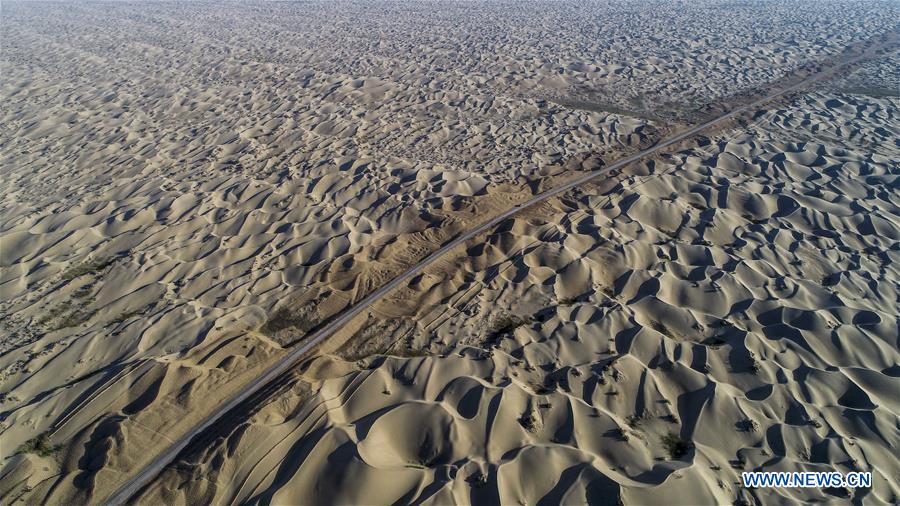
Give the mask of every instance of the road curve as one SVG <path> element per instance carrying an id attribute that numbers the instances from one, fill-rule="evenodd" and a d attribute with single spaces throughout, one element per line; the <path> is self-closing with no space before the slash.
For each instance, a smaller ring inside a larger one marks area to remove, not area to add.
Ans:
<path id="1" fill-rule="evenodd" d="M 294 366 L 308 352 L 381 298 L 428 266 L 454 248 L 495 226 L 524 209 L 538 204 L 614 170 L 625 166 L 691 137 L 706 129 L 720 124 L 782 96 L 801 89 L 867 57 L 875 48 L 870 48 L 859 55 L 841 62 L 788 87 L 780 89 L 751 103 L 736 108 L 711 120 L 670 137 L 646 149 L 559 186 L 540 193 L 455 238 L 348 309 L 315 333 L 300 346 L 288 353 L 261 376 L 243 388 L 236 396 L 213 412 L 192 430 L 184 435 L 143 469 L 124 483 L 104 503 L 116 506 L 124 504 L 161 471 L 196 437 L 214 424 L 227 413 Z"/>

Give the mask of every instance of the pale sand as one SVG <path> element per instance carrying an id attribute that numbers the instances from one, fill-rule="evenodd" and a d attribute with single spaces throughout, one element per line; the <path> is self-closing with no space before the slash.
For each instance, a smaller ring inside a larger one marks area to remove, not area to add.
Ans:
<path id="1" fill-rule="evenodd" d="M 506 225 L 482 243 L 473 242 L 465 254 L 428 272 L 357 323 L 358 332 L 338 351 L 309 362 L 290 389 L 271 397 L 261 410 L 188 453 L 139 498 L 141 503 L 205 501 L 214 502 L 333 503 L 536 503 L 729 504 L 735 501 L 774 503 L 818 500 L 837 501 L 849 491 L 808 489 L 747 490 L 738 485 L 741 470 L 867 470 L 876 476 L 872 490 L 854 490 L 853 498 L 872 504 L 895 504 L 900 496 L 898 447 L 898 273 L 896 252 L 900 231 L 896 186 L 900 155 L 899 99 L 822 92 L 807 95 L 760 115 L 752 125 L 715 136 L 710 144 L 644 163 L 610 181 L 575 192 Z M 672 458 L 660 438 L 671 431 L 694 445 L 685 455 Z M 499 337 L 490 332 L 504 314 L 534 319 Z M 880 65 L 897 65 L 896 55 Z"/>
<path id="2" fill-rule="evenodd" d="M 803 11 L 755 9 L 698 4 L 692 10 L 670 5 L 639 16 L 621 5 L 593 6 L 526 4 L 517 13 L 489 5 L 339 6 L 296 4 L 23 4 L 4 2 L 2 73 L 0 248 L 0 472 L 0 501 L 96 502 L 303 336 L 304 330 L 357 300 L 448 238 L 546 186 L 645 145 L 703 113 L 703 106 L 739 96 L 894 25 L 891 7 L 830 6 Z M 550 281 L 576 293 L 587 271 L 576 267 L 556 275 L 568 256 L 533 254 L 528 270 L 504 268 L 497 279 Z M 535 236 L 520 229 L 472 256 L 462 273 L 481 272 Z M 16 453 L 24 441 L 48 431 L 60 450 L 50 457 Z M 461 282 L 421 279 L 431 304 L 458 292 Z M 650 207 L 643 219 L 678 227 L 677 217 Z M 446 362 L 446 380 L 466 375 L 469 365 Z M 432 346 L 465 342 L 450 326 Z M 763 196 L 747 209 L 764 216 L 774 204 Z M 516 311 L 532 311 L 531 293 L 516 294 Z M 356 339 L 350 352 L 362 357 L 368 345 Z M 786 33 L 774 20 L 803 21 Z M 573 251 L 584 251 L 591 239 L 574 238 Z M 409 442 L 397 441 L 398 460 L 406 458 Z M 488 304 L 500 310 L 512 302 L 499 296 Z M 373 406 L 393 397 L 378 394 Z M 551 456 L 568 463 L 569 453 Z"/>

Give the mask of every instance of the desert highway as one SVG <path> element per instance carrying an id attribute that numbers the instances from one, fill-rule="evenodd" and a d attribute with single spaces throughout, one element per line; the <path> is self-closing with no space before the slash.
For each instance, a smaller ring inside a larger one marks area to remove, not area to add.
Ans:
<path id="1" fill-rule="evenodd" d="M 215 424 L 224 416 L 277 378 L 297 365 L 306 354 L 380 299 L 455 248 L 489 230 L 522 210 L 543 202 L 608 173 L 649 156 L 749 111 L 754 111 L 764 104 L 787 94 L 801 89 L 869 56 L 877 47 L 873 47 L 851 58 L 840 61 L 792 85 L 776 90 L 762 98 L 734 109 L 713 119 L 672 136 L 648 148 L 561 185 L 543 192 L 484 222 L 450 241 L 357 303 L 351 306 L 288 353 L 262 375 L 247 385 L 228 402 L 211 413 L 198 425 L 179 439 L 123 484 L 104 503 L 115 505 L 125 504 L 143 487 L 159 474 L 196 437 Z"/>

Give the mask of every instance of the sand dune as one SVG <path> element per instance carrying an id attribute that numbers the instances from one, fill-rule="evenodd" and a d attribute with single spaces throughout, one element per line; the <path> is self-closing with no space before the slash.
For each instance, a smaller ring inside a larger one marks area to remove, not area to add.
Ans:
<path id="1" fill-rule="evenodd" d="M 333 503 L 378 502 L 616 502 L 642 504 L 827 501 L 850 497 L 870 503 L 893 503 L 898 497 L 896 457 L 897 319 L 895 248 L 900 229 L 894 186 L 897 170 L 897 99 L 820 91 L 760 114 L 753 124 L 716 135 L 707 144 L 638 165 L 611 180 L 579 190 L 507 223 L 483 242 L 473 242 L 460 258 L 428 271 L 365 318 L 341 348 L 307 363 L 290 390 L 273 396 L 260 411 L 202 447 L 196 447 L 140 497 L 140 503 L 192 501 L 301 503 L 314 496 Z M 871 470 L 876 482 L 870 490 L 743 489 L 739 472 L 751 470 Z M 688 446 L 666 446 L 666 434 Z"/>

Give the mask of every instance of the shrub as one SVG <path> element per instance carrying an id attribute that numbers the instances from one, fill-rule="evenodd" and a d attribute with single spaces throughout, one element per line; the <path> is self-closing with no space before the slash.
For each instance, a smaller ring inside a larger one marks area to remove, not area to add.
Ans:
<path id="1" fill-rule="evenodd" d="M 310 319 L 305 311 L 296 311 L 286 307 L 282 307 L 274 312 L 260 329 L 260 332 L 271 337 L 283 330 L 294 328 L 301 332 L 305 332 L 311 329 L 315 324 Z"/>
<path id="2" fill-rule="evenodd" d="M 677 434 L 670 432 L 661 438 L 662 443 L 670 457 L 670 458 L 675 459 L 679 458 L 686 454 L 693 446 L 691 442 L 683 439 Z"/>
<path id="3" fill-rule="evenodd" d="M 53 446 L 50 441 L 49 436 L 45 433 L 43 433 L 27 441 L 20 446 L 18 453 L 28 453 L 35 454 L 42 457 L 49 457 L 59 450 L 59 446 Z"/>
<path id="4" fill-rule="evenodd" d="M 491 331 L 491 335 L 498 336 L 511 333 L 516 329 L 533 321 L 533 318 L 522 318 L 511 315 L 504 315 L 497 318 L 493 323 Z"/>
<path id="5" fill-rule="evenodd" d="M 98 259 L 80 264 L 66 270 L 62 275 L 62 279 L 65 281 L 70 281 L 81 276 L 98 272 L 103 270 L 112 264 L 116 260 L 114 256 L 109 258 Z"/>

